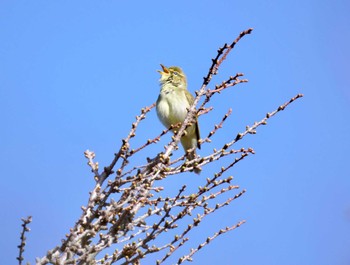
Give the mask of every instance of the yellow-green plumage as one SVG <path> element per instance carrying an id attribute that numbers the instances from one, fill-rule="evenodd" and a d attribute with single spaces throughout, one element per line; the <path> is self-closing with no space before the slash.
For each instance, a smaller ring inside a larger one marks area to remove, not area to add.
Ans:
<path id="1" fill-rule="evenodd" d="M 181 68 L 174 66 L 167 68 L 161 64 L 163 71 L 159 71 L 161 75 L 160 81 L 161 89 L 156 105 L 157 113 L 158 117 L 164 126 L 168 128 L 173 125 L 181 123 L 185 120 L 188 110 L 193 103 L 194 99 L 190 92 L 187 89 L 187 82 L 186 77 Z M 197 121 L 186 129 L 187 134 L 181 137 L 181 143 L 185 151 L 192 149 L 194 150 L 188 153 L 187 157 L 190 161 L 195 158 L 195 150 L 197 146 L 200 150 L 200 145 L 198 141 L 200 138 L 199 128 L 197 120 Z M 196 174 L 200 172 L 200 169 L 195 169 Z"/>

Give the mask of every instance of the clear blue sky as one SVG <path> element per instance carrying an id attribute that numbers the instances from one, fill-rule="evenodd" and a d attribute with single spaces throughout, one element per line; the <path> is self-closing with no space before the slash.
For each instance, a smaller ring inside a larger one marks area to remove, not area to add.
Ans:
<path id="1" fill-rule="evenodd" d="M 257 154 L 240 163 L 232 172 L 238 185 L 248 190 L 244 196 L 203 223 L 203 229 L 193 234 L 194 240 L 202 240 L 206 234 L 243 219 L 247 220 L 246 224 L 237 230 L 221 237 L 194 257 L 194 264 L 345 265 L 350 263 L 350 171 L 349 167 L 350 67 L 349 1 L 137 1 L 18 1 L 2 0 L 0 4 L 0 106 L 2 122 L 0 133 L 1 193 L 0 259 L 3 264 L 15 264 L 18 250 L 21 217 L 34 216 L 24 256 L 31 262 L 59 243 L 81 213 L 80 206 L 86 204 L 88 193 L 94 183 L 83 153 L 87 149 L 95 150 L 101 166 L 108 164 L 141 107 L 153 104 L 158 94 L 159 63 L 181 66 L 187 74 L 191 92 L 198 89 L 216 51 L 223 43 L 231 41 L 243 30 L 253 26 L 254 32 L 242 40 L 223 65 L 219 76 L 214 79 L 218 82 L 237 72 L 243 72 L 250 81 L 227 92 L 212 102 L 216 110 L 209 117 L 217 121 L 230 106 L 234 110 L 217 142 L 225 141 L 297 93 L 304 93 L 305 97 L 274 118 L 254 136 L 249 136 L 236 147 L 253 147 Z M 152 111 L 147 120 L 147 129 L 138 137 L 150 138 L 164 129 Z M 189 182 L 200 185 L 207 175 L 203 172 L 201 176 L 188 175 L 171 180 L 177 185 Z M 213 126 L 203 116 L 199 122 L 204 136 Z M 152 150 L 160 151 L 170 138 L 166 138 Z M 215 146 L 207 146 L 201 151 L 203 155 Z"/>

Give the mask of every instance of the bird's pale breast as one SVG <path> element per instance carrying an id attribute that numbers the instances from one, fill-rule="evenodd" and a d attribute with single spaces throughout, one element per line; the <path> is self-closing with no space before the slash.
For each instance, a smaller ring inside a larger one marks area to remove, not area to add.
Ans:
<path id="1" fill-rule="evenodd" d="M 186 98 L 185 94 L 181 91 L 176 92 L 172 91 L 162 91 L 159 96 L 157 104 L 157 114 L 162 123 L 167 127 L 170 127 L 171 124 L 176 124 L 184 121 L 187 114 L 187 109 L 190 107 Z"/>

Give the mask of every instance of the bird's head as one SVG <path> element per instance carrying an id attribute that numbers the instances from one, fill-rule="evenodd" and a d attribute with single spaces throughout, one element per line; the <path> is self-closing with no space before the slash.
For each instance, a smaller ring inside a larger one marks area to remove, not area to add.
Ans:
<path id="1" fill-rule="evenodd" d="M 158 70 L 158 71 L 161 75 L 160 82 L 162 85 L 166 83 L 170 83 L 175 86 L 177 87 L 182 86 L 185 88 L 187 87 L 187 81 L 186 76 L 180 67 L 174 66 L 172 66 L 168 68 L 161 64 L 162 70 Z"/>

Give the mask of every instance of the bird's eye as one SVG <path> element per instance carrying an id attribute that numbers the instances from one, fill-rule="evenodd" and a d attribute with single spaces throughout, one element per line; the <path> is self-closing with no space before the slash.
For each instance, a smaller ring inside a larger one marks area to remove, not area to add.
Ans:
<path id="1" fill-rule="evenodd" d="M 173 72 L 173 73 L 176 77 L 178 74 L 178 72 Z"/>

